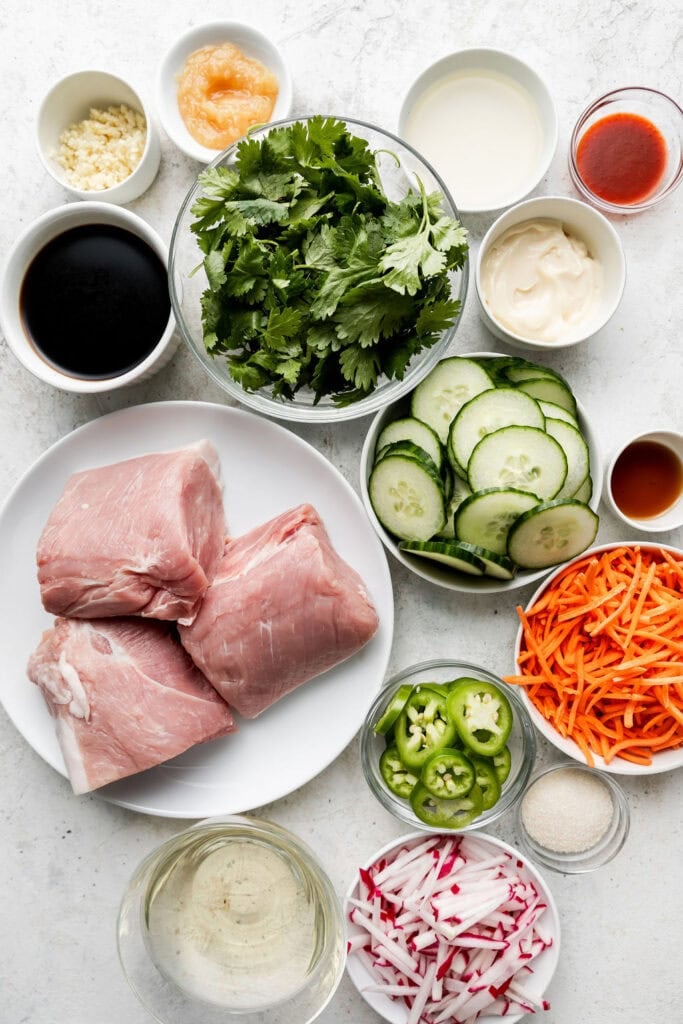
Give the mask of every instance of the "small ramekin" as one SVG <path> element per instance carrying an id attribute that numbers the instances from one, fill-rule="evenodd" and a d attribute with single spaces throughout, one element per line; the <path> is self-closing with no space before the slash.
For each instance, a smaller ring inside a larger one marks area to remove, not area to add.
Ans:
<path id="1" fill-rule="evenodd" d="M 172 311 L 158 343 L 145 359 L 128 371 L 105 379 L 87 379 L 63 373 L 48 363 L 31 343 L 22 320 L 20 300 L 23 279 L 35 256 L 52 240 L 67 230 L 89 224 L 112 225 L 131 232 L 149 245 L 167 268 L 168 264 L 168 250 L 159 236 L 144 219 L 124 208 L 107 202 L 84 202 L 67 204 L 49 211 L 32 223 L 15 242 L 7 256 L 0 285 L 0 324 L 10 349 L 26 369 L 42 381 L 66 392 L 91 394 L 109 391 L 145 380 L 164 367 L 173 356 L 179 342 Z"/>
<path id="2" fill-rule="evenodd" d="M 83 70 L 60 79 L 46 95 L 39 110 L 36 127 L 38 152 L 47 172 L 72 195 L 80 199 L 121 204 L 129 203 L 144 193 L 152 184 L 158 172 L 161 153 L 159 133 L 150 115 L 150 110 L 140 95 L 124 80 L 107 72 L 96 70 Z M 64 130 L 88 117 L 91 108 L 105 109 L 110 106 L 123 104 L 144 114 L 146 122 L 146 141 L 142 156 L 136 167 L 126 179 L 110 188 L 98 190 L 83 190 L 73 186 L 57 160 L 60 136 Z"/>
<path id="3" fill-rule="evenodd" d="M 617 89 L 602 95 L 588 106 L 579 117 L 572 133 L 569 149 L 569 168 L 573 183 L 581 195 L 596 207 L 609 214 L 626 215 L 650 209 L 669 196 L 678 186 L 683 178 L 683 109 L 672 98 L 657 90 L 644 87 L 628 87 Z M 595 194 L 582 179 L 577 162 L 577 153 L 582 137 L 591 126 L 605 117 L 621 113 L 629 113 L 641 116 L 651 122 L 663 136 L 667 147 L 667 162 L 661 179 L 654 190 L 643 200 L 629 204 L 613 203 Z"/>
<path id="4" fill-rule="evenodd" d="M 475 284 L 481 319 L 492 334 L 508 344 L 519 349 L 538 351 L 557 350 L 575 346 L 589 339 L 607 324 L 618 308 L 626 282 L 626 263 L 623 248 L 617 232 L 603 215 L 584 202 L 563 196 L 550 196 L 529 199 L 509 209 L 496 220 L 484 237 L 480 246 L 475 268 Z M 515 333 L 501 323 L 486 300 L 482 282 L 482 267 L 491 248 L 506 230 L 520 224 L 539 219 L 557 220 L 574 235 L 585 243 L 592 256 L 602 263 L 602 288 L 601 297 L 592 316 L 566 338 L 554 342 L 535 339 Z"/>
<path id="5" fill-rule="evenodd" d="M 590 872 L 606 864 L 616 856 L 626 841 L 630 827 L 630 813 L 627 798 L 622 788 L 611 775 L 572 761 L 564 761 L 545 768 L 534 775 L 516 809 L 516 825 L 521 848 L 531 860 L 555 871 L 567 874 L 577 874 Z M 604 834 L 589 848 L 572 853 L 553 850 L 542 844 L 526 828 L 524 814 L 524 801 L 535 785 L 551 775 L 564 771 L 579 772 L 596 779 L 607 789 L 612 805 L 612 817 Z"/>
<path id="6" fill-rule="evenodd" d="M 233 43 L 248 57 L 259 61 L 276 75 L 280 86 L 270 122 L 288 118 L 291 110 L 293 91 L 291 75 L 280 51 L 270 39 L 258 30 L 246 24 L 230 21 L 217 21 L 194 26 L 187 31 L 172 45 L 163 58 L 157 74 L 156 91 L 156 104 L 163 129 L 175 145 L 186 155 L 203 164 L 208 164 L 218 157 L 220 151 L 206 147 L 195 140 L 188 130 L 181 116 L 177 101 L 178 79 L 188 57 L 202 47 L 224 43 Z"/>
<path id="7" fill-rule="evenodd" d="M 655 516 L 647 518 L 637 518 L 629 516 L 621 509 L 614 497 L 612 486 L 612 478 L 617 461 L 626 449 L 637 442 L 653 442 L 665 446 L 678 458 L 679 462 L 683 465 L 683 433 L 675 431 L 662 430 L 646 431 L 629 439 L 618 448 L 612 457 L 605 475 L 603 496 L 612 513 L 627 526 L 651 534 L 670 531 L 683 527 L 683 489 L 677 498 L 666 510 Z"/>

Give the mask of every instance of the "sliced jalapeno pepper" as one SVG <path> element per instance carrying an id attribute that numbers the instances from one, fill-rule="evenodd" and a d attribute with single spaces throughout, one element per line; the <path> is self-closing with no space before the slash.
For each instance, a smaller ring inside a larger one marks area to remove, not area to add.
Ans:
<path id="1" fill-rule="evenodd" d="M 454 799 L 441 799 L 431 794 L 419 781 L 410 795 L 410 804 L 416 816 L 426 824 L 440 828 L 460 829 L 468 825 L 481 814 L 483 807 L 483 796 L 481 790 L 475 783 L 468 794 Z"/>
<path id="2" fill-rule="evenodd" d="M 431 690 L 445 697 L 448 695 L 448 689 L 447 685 L 434 682 L 424 682 L 417 685 L 415 688 L 418 692 L 424 689 Z"/>
<path id="3" fill-rule="evenodd" d="M 385 749 L 380 758 L 379 765 L 380 773 L 388 789 L 396 795 L 407 800 L 418 781 L 417 776 L 413 774 L 402 764 L 396 747 L 392 746 Z"/>
<path id="4" fill-rule="evenodd" d="M 386 735 L 395 723 L 411 693 L 413 688 L 410 684 L 402 684 L 397 690 L 389 702 L 383 713 L 374 726 L 373 730 L 376 735 Z"/>
<path id="5" fill-rule="evenodd" d="M 445 748 L 431 755 L 423 766 L 420 776 L 420 780 L 425 789 L 435 797 L 446 799 L 453 799 L 467 794 L 475 783 L 475 770 L 471 761 L 462 751 L 454 748 Z"/>
<path id="6" fill-rule="evenodd" d="M 484 756 L 494 756 L 504 749 L 512 727 L 513 719 L 511 706 L 505 694 L 494 684 L 474 679 L 463 679 L 461 683 L 450 692 L 447 701 L 447 715 L 453 722 L 466 747 L 476 754 Z"/>
<path id="7" fill-rule="evenodd" d="M 509 775 L 511 767 L 511 752 L 507 746 L 497 754 L 492 757 L 492 762 L 496 775 L 501 786 L 505 782 Z"/>
<path id="8" fill-rule="evenodd" d="M 447 699 L 438 692 L 425 688 L 421 689 L 415 688 L 408 699 L 396 722 L 395 728 L 396 744 L 400 758 L 407 768 L 419 770 L 434 752 L 450 746 L 456 734 L 455 722 L 447 714 Z"/>
<path id="9" fill-rule="evenodd" d="M 497 802 L 501 794 L 501 786 L 497 778 L 492 762 L 476 756 L 472 756 L 472 763 L 476 777 L 476 783 L 482 791 L 483 801 L 483 809 L 487 810 L 493 807 Z"/>

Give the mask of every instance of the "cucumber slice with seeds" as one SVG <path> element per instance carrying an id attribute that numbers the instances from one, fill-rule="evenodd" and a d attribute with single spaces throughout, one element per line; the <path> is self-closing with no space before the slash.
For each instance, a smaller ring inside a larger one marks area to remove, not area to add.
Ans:
<path id="1" fill-rule="evenodd" d="M 409 541 L 399 544 L 400 549 L 409 553 L 435 561 L 469 575 L 482 576 L 485 570 L 485 562 L 465 547 L 453 542 L 443 541 L 435 541 L 419 542 Z"/>
<path id="2" fill-rule="evenodd" d="M 421 421 L 411 417 L 404 417 L 388 424 L 381 432 L 377 440 L 376 449 L 376 455 L 389 444 L 401 441 L 409 441 L 417 445 L 428 453 L 439 469 L 442 463 L 442 448 L 439 438 L 431 427 Z"/>
<path id="3" fill-rule="evenodd" d="M 548 417 L 546 421 L 546 432 L 556 439 L 562 447 L 567 458 L 567 474 L 564 484 L 556 496 L 557 499 L 572 497 L 583 481 L 590 474 L 589 450 L 586 442 L 578 428 L 570 423 Z"/>
<path id="4" fill-rule="evenodd" d="M 455 515 L 454 530 L 458 540 L 480 546 L 500 555 L 505 555 L 507 551 L 507 540 L 510 528 L 514 522 L 520 515 L 538 505 L 539 501 L 538 497 L 532 493 L 514 489 L 493 488 L 476 492 L 462 502 Z"/>
<path id="5" fill-rule="evenodd" d="M 371 473 L 368 484 L 369 497 L 375 514 L 384 528 L 399 539 L 425 541 L 437 534 L 445 526 L 445 511 L 443 493 L 439 478 L 432 473 L 425 463 L 413 457 L 402 454 L 387 455 L 376 464 Z"/>
<path id="6" fill-rule="evenodd" d="M 439 536 L 449 539 L 455 539 L 454 519 L 457 511 L 462 504 L 472 493 L 471 489 L 466 481 L 457 476 L 452 473 L 453 486 L 449 497 L 447 497 L 446 519 L 446 523 Z"/>
<path id="7" fill-rule="evenodd" d="M 508 555 L 519 567 L 531 569 L 547 568 L 572 559 L 591 546 L 597 534 L 600 519 L 587 505 L 574 499 L 544 502 L 518 518 L 511 528 L 508 538 Z"/>
<path id="8" fill-rule="evenodd" d="M 438 435 L 442 443 L 446 442 L 451 421 L 462 406 L 477 394 L 494 387 L 493 381 L 489 374 L 475 361 L 462 357 L 452 357 L 442 360 L 414 390 L 411 401 L 411 416 L 428 424 Z"/>
<path id="9" fill-rule="evenodd" d="M 448 436 L 447 453 L 452 465 L 462 467 L 466 472 L 471 454 L 476 445 L 484 436 L 504 427 L 515 425 L 536 427 L 544 430 L 545 418 L 537 401 L 521 391 L 506 387 L 501 387 L 477 395 L 463 406 L 452 421 Z"/>
<path id="10" fill-rule="evenodd" d="M 567 460 L 561 445 L 545 431 L 535 427 L 509 426 L 486 435 L 474 448 L 468 464 L 468 482 L 474 492 L 494 487 L 512 488 L 530 492 L 538 497 L 539 501 L 554 498 L 563 485 L 567 472 Z"/>

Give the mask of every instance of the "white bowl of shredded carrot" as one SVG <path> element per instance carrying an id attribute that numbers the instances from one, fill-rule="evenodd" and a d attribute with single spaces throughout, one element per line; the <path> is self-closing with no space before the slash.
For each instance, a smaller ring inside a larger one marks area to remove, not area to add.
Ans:
<path id="1" fill-rule="evenodd" d="M 596 546 L 556 571 L 536 590 L 525 610 L 517 608 L 521 623 L 515 647 L 516 675 L 503 676 L 506 682 L 520 686 L 534 725 L 544 737 L 567 756 L 613 774 L 646 775 L 683 767 L 683 550 L 669 546 L 627 541 Z"/>

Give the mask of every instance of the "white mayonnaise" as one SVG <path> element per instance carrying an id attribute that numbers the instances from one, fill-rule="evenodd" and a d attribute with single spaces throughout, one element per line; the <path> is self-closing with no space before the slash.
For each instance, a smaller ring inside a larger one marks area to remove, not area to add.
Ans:
<path id="1" fill-rule="evenodd" d="M 430 87 L 418 98 L 407 116 L 404 132 L 406 139 L 431 163 L 444 180 L 457 207 L 466 211 L 500 208 L 519 198 L 535 184 L 543 143 L 543 130 L 539 110 L 531 94 L 506 74 L 484 69 L 464 69 L 445 76 Z"/>
<path id="2" fill-rule="evenodd" d="M 283 854 L 250 839 L 236 839 L 200 854 L 195 848 L 185 852 L 152 886 L 147 915 L 147 943 L 157 967 L 181 989 L 198 999 L 227 1008 L 246 1011 L 293 996 L 305 983 L 318 946 L 316 904 L 303 878 Z"/>
<path id="3" fill-rule="evenodd" d="M 559 221 L 548 219 L 529 220 L 509 228 L 496 240 L 482 259 L 480 279 L 481 297 L 485 307 L 495 321 L 510 332 L 523 338 L 551 343 L 566 341 L 580 333 L 583 326 L 592 318 L 600 299 L 602 287 L 602 267 L 598 260 L 592 257 L 583 241 L 570 233 Z"/>

